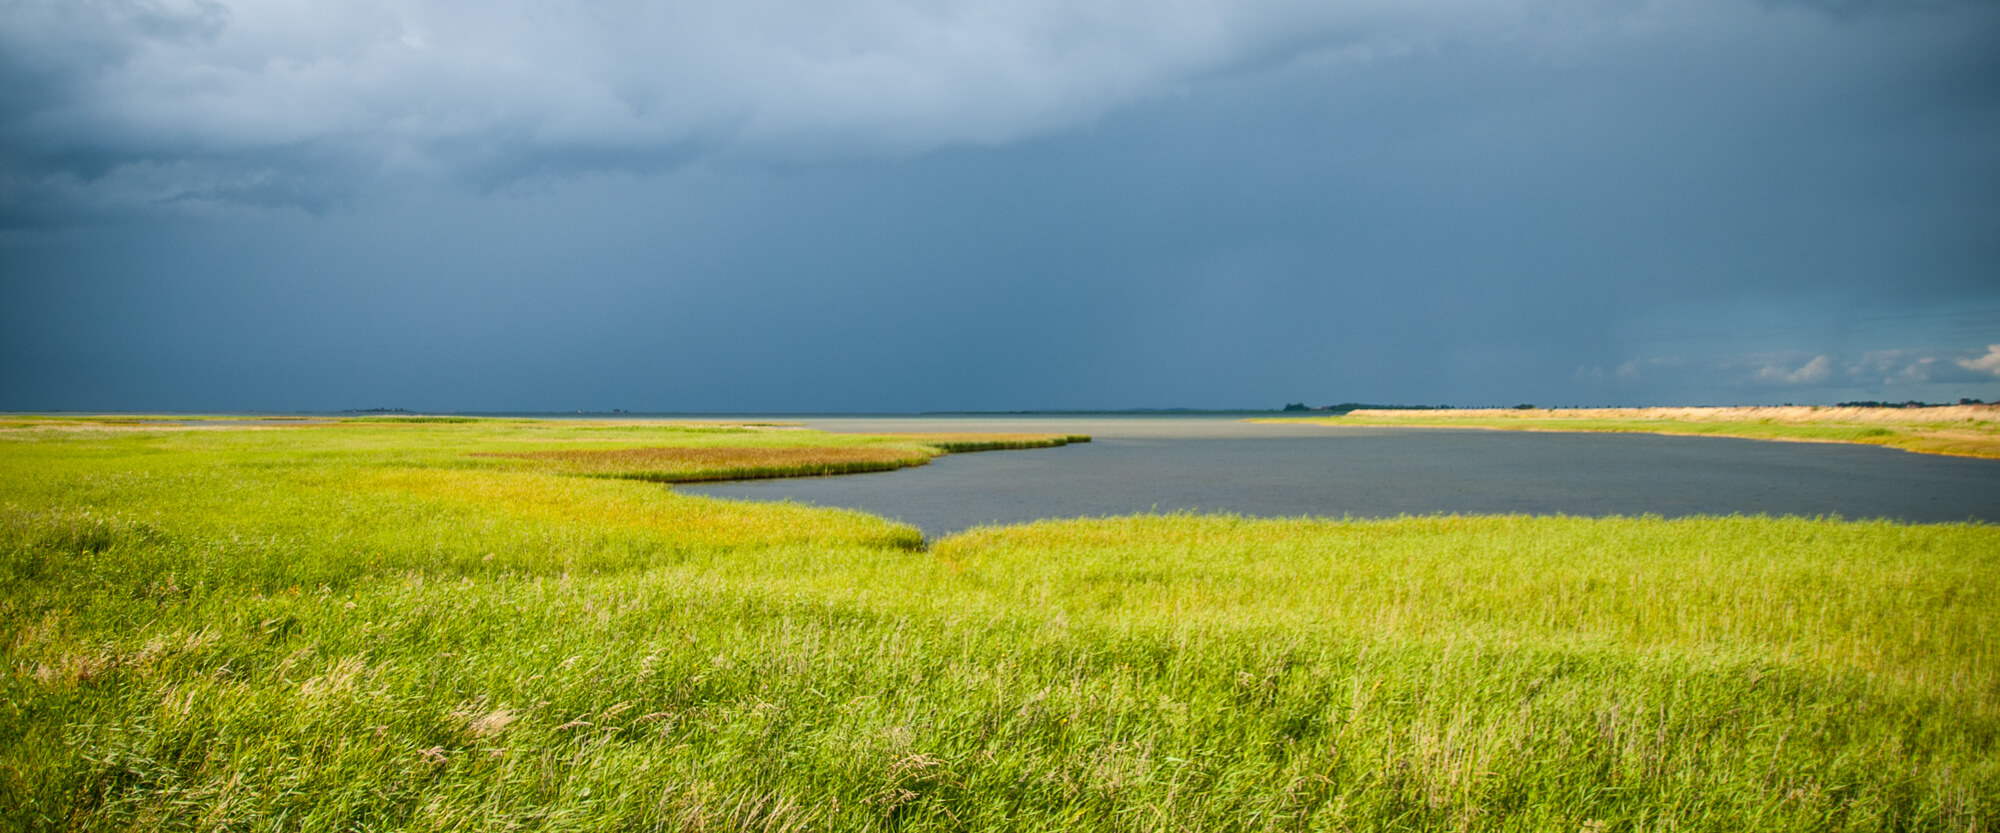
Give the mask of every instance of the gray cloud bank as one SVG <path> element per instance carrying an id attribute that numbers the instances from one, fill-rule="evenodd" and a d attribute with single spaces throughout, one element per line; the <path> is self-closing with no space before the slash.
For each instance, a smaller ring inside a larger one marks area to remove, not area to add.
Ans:
<path id="1" fill-rule="evenodd" d="M 1792 351 L 1697 358 L 1675 356 L 1628 360 L 1613 368 L 1586 366 L 1576 371 L 1579 380 L 1611 389 L 1671 386 L 1733 389 L 1753 401 L 1800 394 L 1814 401 L 1827 398 L 1885 398 L 1891 400 L 1937 398 L 1941 390 L 1989 390 L 2000 377 L 2000 343 L 1981 348 L 1950 350 L 1898 349 L 1869 351 L 1850 356 Z"/>
<path id="2" fill-rule="evenodd" d="M 17 222 L 30 206 L 210 201 L 312 205 L 373 181 L 442 178 L 496 187 L 539 174 L 654 169 L 708 156 L 783 160 L 912 153 L 955 143 L 996 144 L 1077 126 L 1119 106 L 1171 93 L 1205 77 L 1293 62 L 1355 62 L 1433 53 L 1467 41 L 1511 41 L 1553 63 L 1667 32 L 1761 25 L 1767 7 L 1715 0 L 1685 4 L 1582 3 L 1565 0 L 1299 2 L 1295 0 L 1189 0 L 1175 3 L 972 0 L 918 4 L 841 0 L 823 3 L 480 0 L 355 0 L 309 3 L 274 0 L 8 0 L 0 5 L 0 68 L 11 81 L 0 94 L 0 151 L 6 163 L 2 194 Z M 1788 4 L 1847 18 L 1883 9 L 1950 11 L 1950 3 L 1798 2 Z"/>
<path id="3" fill-rule="evenodd" d="M 10 191 L 22 195 L 128 200 L 308 201 L 361 177 L 464 177 L 502 182 L 541 171 L 648 168 L 716 152 L 781 159 L 914 152 L 949 143 L 1000 143 L 1076 124 L 1121 103 L 1159 94 L 1188 79 L 1338 45 L 1377 18 L 1412 18 L 1395 3 L 1211 2 L 960 2 L 695 3 L 412 0 L 303 3 L 268 0 L 13 0 L 0 7 L 0 55 L 9 83 L 0 100 Z"/>

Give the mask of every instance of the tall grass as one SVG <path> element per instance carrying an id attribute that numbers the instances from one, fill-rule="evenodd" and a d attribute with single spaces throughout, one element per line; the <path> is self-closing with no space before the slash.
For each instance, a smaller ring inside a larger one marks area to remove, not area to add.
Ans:
<path id="1" fill-rule="evenodd" d="M 1980 525 L 1909 526 L 1824 519 L 1434 517 L 1371 521 L 1174 516 L 1065 521 L 981 529 L 925 546 L 913 529 L 854 512 L 692 498 L 649 483 L 562 474 L 467 452 L 599 440 L 563 425 L 333 425 L 277 431 L 0 431 L 0 826 L 9 829 L 473 829 L 1986 830 L 2000 804 L 2000 530 Z M 634 426 L 626 440 L 808 447 L 883 441 L 801 432 L 671 433 Z"/>

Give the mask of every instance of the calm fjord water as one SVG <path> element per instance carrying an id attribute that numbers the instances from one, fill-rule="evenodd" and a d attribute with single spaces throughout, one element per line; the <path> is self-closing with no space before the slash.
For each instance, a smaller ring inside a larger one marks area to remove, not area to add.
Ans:
<path id="1" fill-rule="evenodd" d="M 1775 442 L 1706 437 L 1250 424 L 1231 417 L 1037 416 L 1013 417 L 826 418 L 805 420 L 811 428 L 845 432 L 975 431 L 1085 433 L 1094 442 L 1051 449 L 947 455 L 919 468 L 886 473 L 674 487 L 688 493 L 855 508 L 910 523 L 934 538 L 979 525 L 1052 518 L 1178 511 L 1225 512 L 1268 517 L 1308 515 L 1370 517 L 1440 513 L 1614 515 L 1754 514 L 1888 518 L 1911 522 L 2000 521 L 2000 461 L 1920 455 L 1869 446 Z"/>

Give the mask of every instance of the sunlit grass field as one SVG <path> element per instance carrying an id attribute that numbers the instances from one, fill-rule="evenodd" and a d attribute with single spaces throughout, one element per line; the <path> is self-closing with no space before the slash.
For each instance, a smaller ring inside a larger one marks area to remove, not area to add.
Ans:
<path id="1" fill-rule="evenodd" d="M 718 466 L 793 449 L 806 458 L 881 449 L 928 460 L 946 442 L 753 427 L 522 421 L 368 422 L 232 429 L 0 421 L 0 829 L 209 830 L 1988 830 L 2000 808 L 2000 528 L 1809 519 L 1436 517 L 1357 521 L 1168 516 L 1065 521 L 976 530 L 927 544 L 914 529 L 855 512 L 682 496 L 661 483 L 662 459 Z"/>
<path id="2" fill-rule="evenodd" d="M 1962 405 L 1913 408 L 1890 408 L 1783 406 L 1779 407 L 1515 409 L 1359 410 L 1336 416 L 1260 418 L 1253 422 L 1288 422 L 1332 425 L 1468 428 L 1503 430 L 1598 432 L 1738 437 L 1765 440 L 1848 443 L 1885 446 L 1917 453 L 2000 459 L 2000 405 Z"/>

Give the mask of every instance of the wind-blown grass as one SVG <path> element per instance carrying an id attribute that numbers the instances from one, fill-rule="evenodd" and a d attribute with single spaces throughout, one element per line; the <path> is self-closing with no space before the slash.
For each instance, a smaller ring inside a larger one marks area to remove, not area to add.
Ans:
<path id="1" fill-rule="evenodd" d="M 1637 433 L 1720 436 L 1782 441 L 1831 442 L 1878 445 L 1919 453 L 2000 459 L 2000 405 L 1968 405 L 1919 408 L 1834 408 L 1805 406 L 1714 408 L 1511 409 L 1395 410 L 1356 410 L 1342 416 L 1252 419 L 1256 422 L 1367 426 L 1443 427 L 1508 430 Z"/>
<path id="2" fill-rule="evenodd" d="M 636 480 L 567 475 L 533 462 L 468 454 L 605 441 L 573 424 L 331 425 L 266 431 L 17 431 L 0 433 L 0 820 L 4 829 L 737 829 L 1976 830 L 1991 827 L 2000 791 L 2000 529 L 1978 525 L 1912 526 L 1817 519 L 1437 517 L 1366 521 L 1175 516 L 1066 521 L 974 530 L 924 548 L 915 530 L 855 512 L 695 498 Z M 614 442 L 788 448 L 897 446 L 907 441 L 791 431 L 682 431 L 635 425 L 608 432 Z"/>

